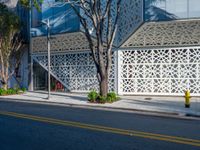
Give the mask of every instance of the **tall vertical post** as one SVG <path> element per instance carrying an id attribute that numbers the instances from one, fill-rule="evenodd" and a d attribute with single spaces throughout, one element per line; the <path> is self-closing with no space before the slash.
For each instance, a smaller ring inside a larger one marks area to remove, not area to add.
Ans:
<path id="1" fill-rule="evenodd" d="M 121 87 L 121 67 L 122 63 L 121 60 L 122 54 L 122 50 L 120 49 L 121 50 L 117 50 L 117 61 L 116 66 L 117 70 L 116 68 L 117 72 L 116 77 L 117 89 L 117 93 L 118 95 L 122 95 L 123 88 L 122 90 L 123 87 Z"/>
<path id="2" fill-rule="evenodd" d="M 29 91 L 33 91 L 34 90 L 33 83 L 33 65 L 32 50 L 32 37 L 31 33 L 32 23 L 32 11 L 30 8 L 29 13 L 29 18 L 28 16 L 29 21 L 28 19 L 29 24 L 28 22 L 29 28 L 28 30 L 29 34 L 29 47 L 28 56 L 29 70 L 28 79 L 29 77 L 28 85 L 28 89 Z M 29 3 L 30 6 L 32 6 L 32 1 L 30 0 Z"/>
<path id="3" fill-rule="evenodd" d="M 50 79 L 51 81 L 50 74 L 50 23 L 48 18 L 47 23 L 47 39 L 48 53 L 48 99 L 50 99 L 50 95 L 51 87 L 50 85 L 51 83 Z"/>

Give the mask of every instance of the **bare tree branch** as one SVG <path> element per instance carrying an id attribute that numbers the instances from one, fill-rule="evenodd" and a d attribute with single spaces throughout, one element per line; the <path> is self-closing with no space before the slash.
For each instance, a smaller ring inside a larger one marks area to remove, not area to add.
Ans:
<path id="1" fill-rule="evenodd" d="M 112 49 L 116 34 L 117 30 L 117 26 L 120 10 L 120 6 L 121 0 L 117 0 L 117 4 L 112 1 L 114 0 L 107 0 L 103 1 L 99 0 L 78 0 L 79 4 L 79 6 L 77 7 L 69 0 L 70 3 L 75 13 L 76 13 L 80 20 L 80 22 L 85 31 L 85 35 L 88 41 L 90 49 L 91 50 L 93 59 L 97 69 L 97 76 L 100 83 L 99 82 L 100 88 L 100 94 L 104 96 L 107 94 L 108 90 L 108 79 L 112 63 Z M 90 34 L 90 27 L 94 28 L 94 32 Z M 96 39 L 96 43 L 94 43 L 93 37 L 94 35 Z M 116 11 L 111 10 L 116 7 Z M 80 14 L 80 9 L 83 14 Z M 104 5 L 105 3 L 105 8 L 103 7 Z M 118 6 L 113 6 L 115 4 Z"/>

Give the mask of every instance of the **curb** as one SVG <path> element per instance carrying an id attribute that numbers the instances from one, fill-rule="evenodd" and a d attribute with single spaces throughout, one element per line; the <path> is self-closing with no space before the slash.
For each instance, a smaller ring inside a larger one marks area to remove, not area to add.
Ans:
<path id="1" fill-rule="evenodd" d="M 95 105 L 93 106 L 85 104 L 73 104 L 69 103 L 53 102 L 42 101 L 34 100 L 23 99 L 23 100 L 7 98 L 0 98 L 0 101 L 9 102 L 27 103 L 32 104 L 38 104 L 47 105 L 58 106 L 69 107 L 86 109 L 99 110 L 110 111 L 117 112 L 132 113 L 140 115 L 150 116 L 159 117 L 170 118 L 188 120 L 196 120 L 200 121 L 200 115 L 193 114 L 189 113 L 182 113 L 159 111 L 144 110 L 136 109 L 132 108 L 134 109 L 119 107 L 101 106 L 97 106 Z"/>

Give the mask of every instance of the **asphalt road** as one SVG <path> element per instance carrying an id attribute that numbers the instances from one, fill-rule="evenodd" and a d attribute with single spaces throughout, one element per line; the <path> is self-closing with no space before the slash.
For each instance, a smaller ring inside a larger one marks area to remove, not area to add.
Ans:
<path id="1" fill-rule="evenodd" d="M 200 150 L 200 121 L 158 117 L 141 115 L 130 113 L 115 112 L 107 111 L 86 109 L 66 107 L 46 105 L 11 102 L 0 101 L 0 150 Z"/>

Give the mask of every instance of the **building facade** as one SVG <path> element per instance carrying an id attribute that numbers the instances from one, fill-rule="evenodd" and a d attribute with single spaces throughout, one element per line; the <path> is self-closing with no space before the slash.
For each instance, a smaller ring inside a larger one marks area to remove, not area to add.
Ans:
<path id="1" fill-rule="evenodd" d="M 189 89 L 194 97 L 200 95 L 200 15 L 200 0 L 122 0 L 122 9 L 120 13 L 118 25 L 118 31 L 115 40 L 115 48 L 113 48 L 113 61 L 109 81 L 109 87 L 110 91 L 115 91 L 121 95 L 183 95 L 185 90 Z M 40 22 L 46 19 L 50 19 L 51 29 L 51 70 L 52 80 L 61 83 L 66 91 L 81 92 L 86 92 L 93 89 L 98 90 L 98 81 L 96 75 L 96 69 L 92 59 L 88 43 L 81 27 L 79 19 L 71 9 L 69 5 L 58 2 L 54 0 L 45 0 L 41 7 L 41 11 L 39 12 L 33 9 L 30 14 L 31 18 L 30 29 L 30 49 L 32 72 L 31 80 L 33 89 L 45 89 L 47 82 L 46 69 L 47 71 L 47 45 L 46 30 L 45 26 L 41 26 Z"/>

